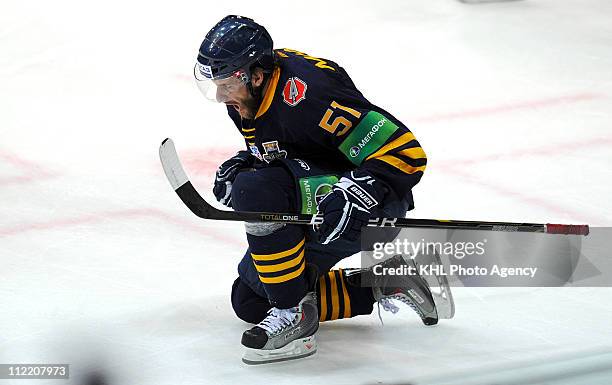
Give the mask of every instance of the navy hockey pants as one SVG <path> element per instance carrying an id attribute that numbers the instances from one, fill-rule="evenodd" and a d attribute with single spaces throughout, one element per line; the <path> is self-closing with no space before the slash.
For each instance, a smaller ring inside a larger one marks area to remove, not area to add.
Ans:
<path id="1" fill-rule="evenodd" d="M 342 270 L 330 270 L 338 261 L 359 252 L 361 248 L 360 239 L 352 243 L 341 238 L 327 245 L 322 245 L 316 241 L 316 236 L 310 226 L 287 225 L 275 229 L 269 233 L 265 230 L 257 235 L 247 233 L 249 247 L 238 266 L 238 277 L 232 287 L 231 301 L 234 310 L 238 317 L 247 322 L 256 323 L 260 322 L 272 306 L 283 308 L 294 307 L 305 294 L 307 289 L 302 267 L 307 263 L 317 265 L 320 276 L 316 289 L 318 298 L 320 319 L 324 321 L 371 313 L 374 301 L 370 288 L 348 283 Z M 271 166 L 253 171 L 242 172 L 237 176 L 232 188 L 232 200 L 234 209 L 241 211 L 298 212 L 299 205 L 294 178 L 284 167 Z M 403 216 L 405 212 L 387 207 L 385 211 L 381 209 L 374 211 L 372 216 Z"/>

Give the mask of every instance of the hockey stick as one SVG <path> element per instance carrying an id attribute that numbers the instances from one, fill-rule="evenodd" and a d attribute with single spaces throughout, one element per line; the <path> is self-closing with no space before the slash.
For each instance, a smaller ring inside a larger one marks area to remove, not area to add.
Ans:
<path id="1" fill-rule="evenodd" d="M 239 221 L 268 222 L 277 222 L 289 224 L 312 225 L 322 223 L 322 218 L 317 215 L 282 213 L 223 211 L 211 206 L 197 191 L 189 180 L 181 164 L 172 140 L 168 138 L 162 142 L 159 150 L 161 162 L 166 175 L 172 187 L 187 207 L 196 215 L 205 219 Z M 420 219 L 398 218 L 371 218 L 367 226 L 380 227 L 402 227 L 425 228 L 483 230 L 517 232 L 536 232 L 554 234 L 565 234 L 588 235 L 589 231 L 588 225 L 545 224 L 526 223 L 496 222 Z"/>

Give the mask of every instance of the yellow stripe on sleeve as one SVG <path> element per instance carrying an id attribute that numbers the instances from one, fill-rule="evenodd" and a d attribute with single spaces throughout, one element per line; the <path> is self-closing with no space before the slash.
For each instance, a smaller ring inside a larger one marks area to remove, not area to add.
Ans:
<path id="1" fill-rule="evenodd" d="M 304 250 L 302 250 L 300 254 L 296 257 L 286 262 L 278 264 L 272 265 L 259 265 L 255 263 L 255 266 L 258 272 L 263 273 L 270 273 L 282 271 L 298 265 L 303 259 L 304 255 Z"/>
<path id="2" fill-rule="evenodd" d="M 295 253 L 304 245 L 306 239 L 302 239 L 296 246 L 289 250 L 281 252 L 270 254 L 255 254 L 251 253 L 252 259 L 260 261 L 269 261 L 283 258 Z"/>
<path id="3" fill-rule="evenodd" d="M 423 172 L 427 166 L 414 167 L 395 157 L 390 155 L 384 155 L 375 159 L 385 162 L 407 174 L 413 174 L 420 171 Z"/>
<path id="4" fill-rule="evenodd" d="M 415 140 L 415 136 L 411 132 L 407 132 L 391 142 L 385 145 L 365 159 L 368 160 L 373 158 L 377 158 L 382 155 L 391 150 L 407 143 L 413 140 Z"/>
<path id="5" fill-rule="evenodd" d="M 303 272 L 305 268 L 305 264 L 303 260 L 301 266 L 298 270 L 278 277 L 263 277 L 259 276 L 260 281 L 265 284 L 276 284 L 286 282 L 297 277 Z"/>
<path id="6" fill-rule="evenodd" d="M 410 148 L 399 151 L 398 154 L 407 156 L 408 157 L 414 159 L 426 159 L 426 155 L 422 148 L 420 147 L 413 147 L 415 148 Z"/>

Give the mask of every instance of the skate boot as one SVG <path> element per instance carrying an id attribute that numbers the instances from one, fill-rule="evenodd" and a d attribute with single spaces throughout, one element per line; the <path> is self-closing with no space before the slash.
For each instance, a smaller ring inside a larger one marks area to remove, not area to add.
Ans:
<path id="1" fill-rule="evenodd" d="M 374 298 L 384 310 L 396 313 L 400 309 L 390 300 L 398 300 L 410 306 L 420 317 L 425 325 L 435 325 L 438 321 L 438 315 L 432 293 L 426 281 L 418 274 L 414 260 L 410 259 L 404 259 L 402 255 L 397 255 L 381 263 L 384 268 L 397 268 L 406 265 L 413 268 L 414 274 L 402 276 L 378 275 L 374 275 L 372 289 Z"/>
<path id="2" fill-rule="evenodd" d="M 395 299 L 411 307 L 420 317 L 423 323 L 428 326 L 437 324 L 440 318 L 452 318 L 454 314 L 454 304 L 446 276 L 437 276 L 433 275 L 421 276 L 418 271 L 418 266 L 414 259 L 405 258 L 401 255 L 397 255 L 379 264 L 383 269 L 375 269 L 382 272 L 384 267 L 412 273 L 401 275 L 380 275 L 374 274 L 374 266 L 361 271 L 359 280 L 363 286 L 367 285 L 372 287 L 373 297 L 384 310 L 396 313 L 400 310 L 393 302 Z M 442 264 L 437 255 L 421 261 L 425 264 Z M 349 280 L 357 278 L 353 273 Z"/>
<path id="3" fill-rule="evenodd" d="M 306 357 L 315 353 L 317 349 L 315 334 L 318 329 L 319 324 L 316 294 L 314 290 L 318 273 L 316 267 L 308 265 L 306 273 L 309 277 L 309 291 L 296 307 L 285 309 L 272 308 L 268 312 L 268 316 L 254 327 L 244 332 L 241 343 L 247 348 L 243 357 L 243 362 L 250 365 L 284 361 Z"/>

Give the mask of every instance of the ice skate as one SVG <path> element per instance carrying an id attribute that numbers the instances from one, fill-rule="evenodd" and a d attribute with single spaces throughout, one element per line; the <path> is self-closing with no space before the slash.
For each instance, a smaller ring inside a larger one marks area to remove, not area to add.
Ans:
<path id="1" fill-rule="evenodd" d="M 247 348 L 242 360 L 247 364 L 258 364 L 282 361 L 306 357 L 315 353 L 317 348 L 315 334 L 318 329 L 318 315 L 315 292 L 309 292 L 300 302 L 298 306 L 288 309 L 273 308 L 269 310 L 268 315 L 264 320 L 254 327 L 244 332 L 241 343 Z"/>
<path id="2" fill-rule="evenodd" d="M 413 274 L 400 275 L 379 275 L 373 274 L 374 267 L 365 270 L 367 276 L 361 278 L 361 282 L 367 282 L 371 285 L 374 298 L 384 310 L 396 313 L 400 309 L 392 302 L 396 300 L 402 302 L 411 307 L 420 317 L 423 323 L 428 326 L 437 324 L 440 318 L 452 318 L 454 314 L 454 303 L 448 282 L 445 276 L 428 275 L 422 276 L 418 274 L 418 266 L 422 264 L 442 264 L 438 256 L 421 258 L 421 263 L 417 264 L 414 259 L 405 258 L 401 255 L 397 255 L 379 264 L 384 268 L 395 269 L 405 267 L 407 272 L 412 270 Z"/>
<path id="3" fill-rule="evenodd" d="M 318 269 L 313 265 L 308 264 L 305 270 L 305 278 L 309 284 L 309 291 L 295 308 L 283 309 L 273 308 L 268 311 L 268 316 L 254 327 L 244 332 L 241 341 L 246 349 L 242 360 L 247 364 L 260 364 L 290 360 L 306 357 L 316 353 L 317 347 L 315 334 L 319 326 L 319 319 L 315 289 L 318 277 Z"/>

